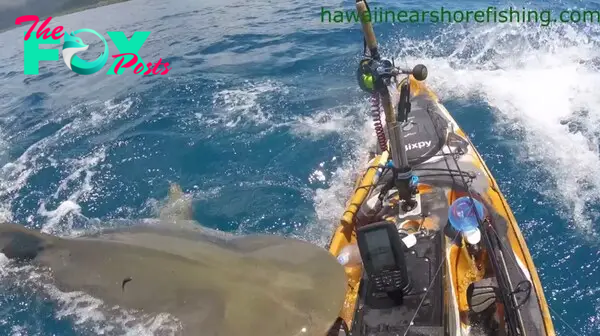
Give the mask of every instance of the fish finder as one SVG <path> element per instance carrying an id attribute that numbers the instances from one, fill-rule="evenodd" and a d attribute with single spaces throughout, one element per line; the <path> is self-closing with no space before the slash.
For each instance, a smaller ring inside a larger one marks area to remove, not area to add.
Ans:
<path id="1" fill-rule="evenodd" d="M 369 278 L 378 292 L 384 292 L 388 293 L 401 291 L 407 294 L 410 289 L 410 284 L 407 272 L 404 254 L 404 245 L 401 240 L 395 224 L 387 221 L 367 225 L 357 229 L 357 241 L 364 267 Z"/>

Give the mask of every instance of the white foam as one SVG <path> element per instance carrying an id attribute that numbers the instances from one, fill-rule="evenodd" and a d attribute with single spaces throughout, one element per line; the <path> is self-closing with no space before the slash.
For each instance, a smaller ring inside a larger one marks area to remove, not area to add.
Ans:
<path id="1" fill-rule="evenodd" d="M 94 133 L 99 128 L 130 113 L 133 100 L 128 98 L 118 104 L 112 101 L 100 102 L 91 101 L 57 113 L 53 118 L 53 122 L 60 123 L 69 120 L 64 126 L 54 133 L 31 145 L 19 158 L 0 167 L 0 220 L 11 221 L 13 216 L 11 210 L 13 201 L 19 196 L 19 191 L 26 186 L 30 178 L 42 170 L 49 167 L 55 168 L 67 176 L 59 182 L 59 186 L 55 193 L 39 200 L 43 213 L 48 202 L 65 197 L 65 193 L 69 193 L 64 201 L 66 205 L 59 205 L 64 210 L 73 203 L 93 195 L 92 169 L 105 159 L 105 148 L 99 146 L 89 155 L 67 160 L 55 158 L 61 151 L 62 146 Z M 50 217 L 45 225 L 45 230 L 52 231 L 52 227 L 56 225 L 56 218 Z M 48 122 L 41 122 L 26 132 L 32 132 L 46 125 Z M 69 212 L 59 211 L 45 214 L 56 215 L 65 214 Z M 23 136 L 17 133 L 15 137 Z"/>
<path id="2" fill-rule="evenodd" d="M 46 284 L 45 289 L 52 299 L 57 300 L 59 307 L 56 316 L 59 320 L 67 317 L 72 319 L 76 327 L 90 328 L 98 335 L 153 335 L 157 334 L 164 335 L 174 335 L 181 327 L 181 323 L 174 317 L 166 313 L 150 314 L 134 311 L 130 311 L 117 307 L 108 307 L 100 300 L 82 292 L 63 292 L 57 289 L 55 286 Z"/>
<path id="3" fill-rule="evenodd" d="M 271 107 L 263 106 L 260 100 L 273 95 L 274 92 L 283 93 L 287 92 L 284 85 L 273 81 L 267 81 L 255 83 L 249 81 L 245 81 L 236 87 L 218 91 L 213 96 L 213 111 L 208 115 L 197 113 L 196 116 L 198 120 L 209 125 L 215 124 L 231 128 L 245 123 L 258 124 L 268 124 L 271 120 L 273 111 Z"/>
<path id="4" fill-rule="evenodd" d="M 0 124 L 0 166 L 5 166 L 7 158 L 9 149 L 9 144 L 5 135 Z M 0 222 L 6 222 L 11 220 L 12 216 L 10 206 L 4 202 L 0 202 Z M 6 185 L 0 181 L 0 190 Z M 1 201 L 1 197 L 0 200 Z"/>
<path id="5" fill-rule="evenodd" d="M 26 328 L 23 326 L 13 326 L 11 329 L 11 336 L 27 336 L 28 334 Z"/>
<path id="6" fill-rule="evenodd" d="M 348 133 L 348 131 L 356 131 L 356 129 L 352 129 L 352 125 L 356 122 L 358 115 L 356 107 L 353 109 L 346 106 L 340 106 L 338 107 L 317 112 L 308 116 L 297 117 L 290 125 L 292 133 L 301 137 L 306 137 L 314 139 L 318 139 L 324 136 L 334 133 Z"/>
<path id="7" fill-rule="evenodd" d="M 9 260 L 4 254 L 0 253 L 0 279 L 2 279 L 6 274 L 6 267 L 9 263 Z"/>
<path id="8" fill-rule="evenodd" d="M 118 103 L 110 100 L 103 102 L 103 108 L 93 110 L 90 114 L 89 123 L 90 127 L 95 128 L 99 127 L 106 124 L 127 116 L 130 114 L 132 105 L 134 104 L 134 99 L 128 98 Z"/>
<path id="9" fill-rule="evenodd" d="M 69 200 L 61 202 L 57 208 L 53 210 L 46 210 L 45 203 L 41 203 L 38 213 L 43 216 L 48 218 L 46 222 L 45 222 L 41 231 L 45 233 L 67 235 L 72 233 L 74 223 L 73 218 L 81 215 L 81 207 L 76 202 Z"/>
<path id="10" fill-rule="evenodd" d="M 268 131 L 280 128 L 289 128 L 292 135 L 313 140 L 317 140 L 332 134 L 338 134 L 350 138 L 358 135 L 358 128 L 364 123 L 366 116 L 359 104 L 345 105 L 317 111 L 308 115 L 294 115 L 282 110 L 286 108 L 286 102 L 290 90 L 286 85 L 275 81 L 270 80 L 259 82 L 244 81 L 231 88 L 220 90 L 213 95 L 213 107 L 211 111 L 194 113 L 196 120 L 207 126 L 215 126 L 229 128 L 245 125 L 265 126 Z"/>
<path id="11" fill-rule="evenodd" d="M 335 226 L 338 225 L 346 205 L 348 198 L 352 191 L 355 184 L 358 172 L 365 167 L 365 165 L 369 150 L 374 146 L 376 140 L 373 134 L 371 123 L 364 121 L 361 125 L 353 128 L 353 136 L 346 139 L 348 147 L 354 148 L 344 162 L 340 165 L 332 169 L 328 182 L 327 188 L 318 188 L 313 195 L 313 200 L 315 211 L 315 223 L 307 227 L 305 234 L 310 241 L 321 246 L 325 246 L 329 240 Z M 350 109 L 363 108 L 366 112 L 368 109 L 368 104 L 363 102 L 347 108 Z M 337 158 L 332 157 L 331 162 L 336 163 L 338 162 Z"/>
<path id="12" fill-rule="evenodd" d="M 319 169 L 315 170 L 309 177 L 309 182 L 312 183 L 316 181 L 323 182 L 327 181 L 326 180 L 326 177 L 324 171 Z"/>
<path id="13" fill-rule="evenodd" d="M 80 158 L 67 160 L 66 164 L 71 173 L 59 183 L 59 185 L 53 196 L 54 199 L 62 199 L 62 194 L 68 193 L 66 200 L 62 201 L 55 210 L 46 210 L 46 200 L 41 201 L 38 213 L 47 219 L 42 228 L 42 232 L 60 235 L 76 235 L 79 233 L 73 230 L 75 220 L 84 220 L 88 219 L 81 213 L 81 207 L 78 203 L 79 201 L 86 200 L 93 195 L 94 190 L 92 182 L 92 178 L 96 173 L 92 170 L 106 158 L 105 148 L 102 147 L 95 152 Z"/>
<path id="14" fill-rule="evenodd" d="M 586 326 L 587 331 L 591 333 L 596 331 L 600 329 L 600 305 L 596 305 L 595 310 L 595 315 L 590 316 L 587 320 L 588 322 Z"/>
<path id="15" fill-rule="evenodd" d="M 3 130 L 0 126 L 0 164 L 3 164 L 7 153 L 9 148 L 9 144 L 5 135 L 5 131 L 4 133 Z"/>

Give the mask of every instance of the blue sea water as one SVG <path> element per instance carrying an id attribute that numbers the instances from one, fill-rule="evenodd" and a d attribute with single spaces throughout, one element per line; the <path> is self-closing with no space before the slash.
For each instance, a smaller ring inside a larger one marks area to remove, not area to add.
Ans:
<path id="1" fill-rule="evenodd" d="M 73 235 L 120 220 L 152 217 L 166 196 L 169 182 L 176 182 L 194 196 L 195 218 L 205 226 L 238 233 L 268 232 L 295 236 L 322 245 L 327 241 L 373 139 L 366 98 L 355 82 L 354 71 L 362 49 L 360 25 L 320 22 L 321 7 L 332 10 L 352 10 L 354 1 L 193 1 L 135 0 L 56 18 L 52 22 L 70 31 L 88 27 L 103 34 L 107 31 L 152 31 L 139 53 L 145 62 L 168 61 L 172 69 L 166 76 L 106 75 L 106 70 L 90 76 L 75 75 L 61 62 L 41 62 L 40 76 L 23 75 L 23 35 L 26 27 L 0 33 L 0 182 L 0 221 L 11 221 L 59 235 Z M 429 67 L 429 82 L 487 161 L 519 222 L 537 266 L 559 335 L 600 335 L 600 160 L 599 145 L 600 123 L 600 23 L 553 24 L 546 28 L 534 23 L 406 24 L 388 22 L 375 25 L 385 55 L 410 66 L 422 62 Z M 74 296 L 45 301 L 0 281 L 0 335 L 111 335 L 117 322 L 133 335 L 151 334 L 156 325 L 133 321 L 108 321 L 93 309 L 95 304 Z M 599 3 L 578 1 L 512 3 L 473 1 L 454 2 L 372 1 L 371 7 L 434 10 L 442 6 L 455 9 L 486 9 L 490 4 L 500 9 L 510 6 L 558 10 L 577 8 L 599 10 Z M 99 54 L 103 45 L 82 34 L 91 48 L 80 56 L 90 60 Z M 111 54 L 118 52 L 111 42 Z"/>

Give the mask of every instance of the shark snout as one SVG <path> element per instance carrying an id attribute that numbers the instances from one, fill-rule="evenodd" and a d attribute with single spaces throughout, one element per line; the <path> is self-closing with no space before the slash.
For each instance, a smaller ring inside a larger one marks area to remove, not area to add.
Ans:
<path id="1" fill-rule="evenodd" d="M 0 253 L 4 254 L 8 259 L 27 260 L 34 259 L 44 248 L 47 244 L 44 237 L 33 230 L 27 229 L 24 227 L 11 224 L 0 224 Z"/>

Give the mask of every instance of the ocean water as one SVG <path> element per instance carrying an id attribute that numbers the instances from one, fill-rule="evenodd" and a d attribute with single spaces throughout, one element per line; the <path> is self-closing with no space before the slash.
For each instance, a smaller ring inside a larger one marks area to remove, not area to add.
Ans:
<path id="1" fill-rule="evenodd" d="M 42 62 L 39 76 L 23 76 L 23 27 L 0 34 L 0 179 L 0 221 L 12 221 L 58 235 L 74 235 L 117 221 L 152 217 L 166 196 L 169 182 L 176 182 L 194 196 L 195 218 L 205 226 L 238 233 L 266 232 L 299 237 L 325 246 L 373 139 L 366 98 L 355 82 L 354 72 L 362 50 L 360 24 L 321 23 L 321 9 L 353 9 L 354 1 L 193 1 L 136 0 L 55 18 L 52 25 L 62 25 L 69 31 L 87 27 L 102 33 L 114 30 L 128 32 L 146 30 L 152 32 L 139 54 L 147 62 L 168 61 L 173 69 L 165 76 L 105 75 L 107 69 L 91 76 L 79 76 L 68 70 L 63 62 Z M 385 55 L 410 66 L 421 62 L 429 67 L 428 81 L 481 152 L 516 215 L 536 263 L 559 335 L 600 335 L 600 94 L 600 23 L 554 24 L 543 28 L 539 23 L 406 24 L 388 22 L 375 25 Z M 0 280 L 0 335 L 152 335 L 165 322 L 157 318 L 140 321 L 128 319 L 108 320 L 96 309 L 98 301 L 78 295 L 56 295 L 53 300 L 43 300 Z M 435 10 L 442 6 L 458 9 L 508 8 L 509 2 L 462 1 L 449 5 L 441 2 L 387 1 L 370 3 L 371 7 Z M 584 1 L 512 3 L 514 7 L 544 9 L 600 9 L 599 3 Z M 93 43 L 80 57 L 91 59 L 101 52 L 101 43 Z M 88 44 L 94 38 L 82 35 Z"/>

